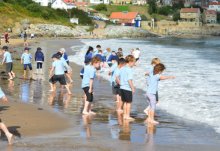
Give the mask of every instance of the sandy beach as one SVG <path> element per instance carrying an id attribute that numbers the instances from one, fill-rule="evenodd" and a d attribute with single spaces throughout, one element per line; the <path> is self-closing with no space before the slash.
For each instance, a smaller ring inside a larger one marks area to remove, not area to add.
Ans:
<path id="1" fill-rule="evenodd" d="M 17 77 L 12 84 L 3 78 L 6 76 L 1 75 L 0 86 L 9 98 L 9 103 L 0 103 L 0 111 L 1 119 L 6 123 L 12 133 L 16 135 L 14 146 L 8 146 L 4 136 L 0 141 L 0 151 L 45 151 L 50 150 L 57 151 L 61 150 L 66 151 L 70 151 L 74 150 L 81 151 L 91 150 L 98 151 L 128 150 L 131 151 L 136 150 L 141 151 L 145 150 L 154 151 L 183 151 L 187 150 L 204 151 L 208 150 L 213 151 L 219 150 L 219 144 L 220 140 L 217 134 L 211 128 L 202 126 L 196 123 L 188 123 L 184 120 L 173 116 L 161 110 L 157 113 L 161 123 L 158 127 L 151 127 L 144 124 L 145 114 L 133 112 L 132 115 L 136 118 L 136 122 L 123 122 L 120 116 L 116 114 L 114 110 L 115 104 L 112 97 L 110 83 L 99 76 L 95 82 L 95 100 L 94 109 L 98 114 L 93 117 L 86 117 L 81 115 L 83 93 L 80 86 L 81 82 L 79 75 L 81 67 L 73 63 L 71 65 L 73 72 L 73 83 L 71 86 L 72 96 L 67 95 L 66 91 L 58 88 L 57 93 L 49 93 L 48 70 L 51 64 L 51 55 L 63 46 L 66 49 L 69 55 L 73 55 L 72 46 L 80 47 L 84 44 L 80 40 L 68 39 L 54 39 L 52 40 L 42 40 L 30 44 L 32 56 L 37 47 L 41 45 L 47 59 L 44 65 L 44 75 L 35 75 L 35 80 L 31 81 L 18 79 L 22 76 L 22 71 L 19 63 L 15 69 Z M 134 100 L 145 100 L 142 90 L 137 90 Z M 22 47 L 19 46 L 16 49 L 19 54 Z M 0 71 L 3 71 L 4 67 L 0 66 Z M 35 68 L 35 63 L 32 64 Z"/>

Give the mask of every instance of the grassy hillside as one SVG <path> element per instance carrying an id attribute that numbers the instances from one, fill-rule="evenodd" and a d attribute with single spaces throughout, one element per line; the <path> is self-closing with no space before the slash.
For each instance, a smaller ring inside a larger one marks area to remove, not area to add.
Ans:
<path id="1" fill-rule="evenodd" d="M 106 5 L 107 9 L 107 11 L 103 10 L 99 11 L 99 12 L 104 14 L 108 16 L 110 16 L 112 12 L 117 12 L 128 11 L 139 12 L 139 14 L 144 15 L 148 20 L 152 18 L 152 17 L 156 18 L 155 17 L 159 19 L 159 20 L 164 19 L 168 18 L 167 17 L 162 15 L 155 15 L 157 14 L 150 15 L 148 12 L 148 5 L 141 6 L 133 5 Z M 96 9 L 96 6 L 92 6 L 92 8 Z"/>
<path id="2" fill-rule="evenodd" d="M 87 14 L 84 12 L 80 10 L 76 9 L 71 10 L 71 13 L 69 13 L 64 10 L 57 9 L 57 10 L 52 9 L 52 8 L 40 6 L 39 4 L 35 3 L 31 0 L 4 0 L 4 2 L 0 2 L 0 32 L 4 31 L 5 30 L 9 27 L 14 27 L 16 23 L 17 24 L 22 22 L 22 20 L 28 20 L 32 23 L 49 23 L 65 25 L 69 26 L 73 26 L 74 25 L 69 22 L 69 14 L 75 14 L 70 17 L 77 17 L 82 25 L 92 24 L 92 22 L 90 18 L 88 18 Z"/>

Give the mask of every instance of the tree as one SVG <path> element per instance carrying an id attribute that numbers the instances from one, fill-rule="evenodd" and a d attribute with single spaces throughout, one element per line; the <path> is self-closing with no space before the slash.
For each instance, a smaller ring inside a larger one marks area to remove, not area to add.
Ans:
<path id="1" fill-rule="evenodd" d="M 100 11 L 107 11 L 107 6 L 104 4 L 99 4 L 95 6 L 95 10 Z"/>
<path id="2" fill-rule="evenodd" d="M 178 11 L 174 13 L 173 16 L 173 21 L 178 21 L 180 18 L 180 12 Z"/>
<path id="3" fill-rule="evenodd" d="M 157 13 L 157 5 L 155 0 L 149 0 L 148 3 L 149 6 L 148 11 L 149 14 Z"/>

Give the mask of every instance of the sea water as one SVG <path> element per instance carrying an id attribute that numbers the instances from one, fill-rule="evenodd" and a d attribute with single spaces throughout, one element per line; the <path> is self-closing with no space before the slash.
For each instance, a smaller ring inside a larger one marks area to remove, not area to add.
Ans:
<path id="1" fill-rule="evenodd" d="M 193 39 L 183 39 L 161 38 L 154 38 L 156 39 L 132 40 L 125 39 L 93 40 L 81 40 L 86 45 L 81 48 L 72 46 L 72 49 L 76 52 L 74 56 L 70 56 L 70 61 L 77 63 L 75 64 L 83 65 L 84 57 L 89 45 L 94 47 L 99 44 L 101 44 L 103 50 L 109 47 L 113 50 L 117 51 L 120 46 L 123 50 L 124 55 L 130 54 L 132 48 L 139 48 L 141 52 L 140 60 L 134 68 L 134 86 L 145 91 L 147 87 L 146 82 L 145 72 L 149 69 L 151 61 L 154 57 L 159 57 L 166 67 L 164 75 L 172 75 L 177 78 L 173 80 L 167 80 L 159 82 L 159 98 L 160 102 L 158 108 L 176 116 L 189 120 L 200 122 L 213 127 L 220 134 L 220 38 L 210 39 L 201 39 L 197 40 Z M 107 73 L 108 69 L 105 69 L 101 74 L 105 79 L 110 80 L 110 79 Z"/>

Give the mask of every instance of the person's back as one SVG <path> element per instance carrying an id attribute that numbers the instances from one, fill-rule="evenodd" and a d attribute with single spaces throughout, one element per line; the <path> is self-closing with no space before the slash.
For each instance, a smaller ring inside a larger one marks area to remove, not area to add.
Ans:
<path id="1" fill-rule="evenodd" d="M 131 91 L 131 88 L 128 81 L 131 80 L 132 80 L 133 77 L 132 72 L 133 74 L 132 69 L 133 68 L 131 68 L 127 66 L 126 66 L 122 68 L 121 67 L 120 76 L 120 88 L 126 90 Z"/>
<path id="2" fill-rule="evenodd" d="M 89 65 L 86 65 L 84 69 L 84 72 L 82 82 L 82 86 L 81 84 L 82 88 L 89 87 L 89 83 L 90 79 L 96 78 L 95 77 L 96 70 L 93 66 Z"/>
<path id="3" fill-rule="evenodd" d="M 11 53 L 7 51 L 4 53 L 5 64 L 6 63 L 14 62 L 12 60 Z"/>
<path id="4" fill-rule="evenodd" d="M 37 51 L 35 55 L 35 61 L 44 61 L 44 55 L 42 51 Z"/>
<path id="5" fill-rule="evenodd" d="M 55 67 L 55 69 L 54 74 L 57 75 L 64 75 L 65 71 L 64 73 L 65 69 L 66 65 L 67 66 L 64 61 L 60 60 L 57 60 L 53 62 L 53 67 Z"/>

